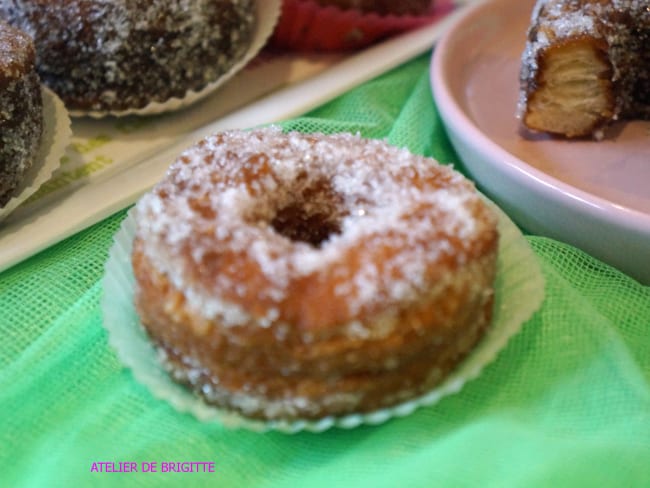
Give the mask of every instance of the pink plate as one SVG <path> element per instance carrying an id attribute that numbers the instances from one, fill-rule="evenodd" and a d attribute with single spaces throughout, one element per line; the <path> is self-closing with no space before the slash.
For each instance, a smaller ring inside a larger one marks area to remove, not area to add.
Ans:
<path id="1" fill-rule="evenodd" d="M 604 141 L 559 139 L 544 135 L 534 135 L 522 130 L 516 115 L 520 61 L 534 0 L 487 0 L 471 7 L 450 29 L 436 47 L 431 64 L 431 84 L 435 100 L 452 142 L 466 168 L 481 189 L 500 205 L 517 223 L 530 232 L 548 236 L 574 245 L 624 271 L 646 284 L 650 284 L 650 121 L 621 122 L 607 130 Z"/>

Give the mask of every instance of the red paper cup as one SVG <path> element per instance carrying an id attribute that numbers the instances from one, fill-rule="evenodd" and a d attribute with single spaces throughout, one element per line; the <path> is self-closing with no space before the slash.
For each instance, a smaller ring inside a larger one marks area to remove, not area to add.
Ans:
<path id="1" fill-rule="evenodd" d="M 430 11 L 422 15 L 381 15 L 353 9 L 343 10 L 335 6 L 322 6 L 311 0 L 284 0 L 280 18 L 270 42 L 271 46 L 282 49 L 302 51 L 343 51 L 360 49 L 391 36 L 432 23 L 454 8 L 451 0 L 435 0 Z"/>

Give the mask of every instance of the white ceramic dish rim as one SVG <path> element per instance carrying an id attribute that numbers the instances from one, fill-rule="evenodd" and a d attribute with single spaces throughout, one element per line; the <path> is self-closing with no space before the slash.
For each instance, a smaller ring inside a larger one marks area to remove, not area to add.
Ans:
<path id="1" fill-rule="evenodd" d="M 457 136 L 474 149 L 479 151 L 491 162 L 499 162 L 499 168 L 509 176 L 527 187 L 538 191 L 542 190 L 545 197 L 566 206 L 576 207 L 579 211 L 597 220 L 602 220 L 616 227 L 646 234 L 650 237 L 650 215 L 637 210 L 628 208 L 575 187 L 535 168 L 514 156 L 493 141 L 482 132 L 457 102 L 447 82 L 448 71 L 444 67 L 449 63 L 450 49 L 462 27 L 484 11 L 493 9 L 505 0 L 489 0 L 472 6 L 452 24 L 433 52 L 430 72 L 435 101 L 445 123 Z"/>

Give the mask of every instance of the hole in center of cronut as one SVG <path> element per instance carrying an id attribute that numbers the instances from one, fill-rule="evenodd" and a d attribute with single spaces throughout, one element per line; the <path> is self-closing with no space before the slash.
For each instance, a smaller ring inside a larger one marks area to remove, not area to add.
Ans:
<path id="1" fill-rule="evenodd" d="M 291 199 L 279 208 L 271 221 L 271 225 L 277 233 L 295 242 L 304 242 L 318 248 L 333 235 L 341 233 L 341 197 L 333 190 L 329 181 L 323 179 L 312 182 L 303 188 L 291 192 Z"/>

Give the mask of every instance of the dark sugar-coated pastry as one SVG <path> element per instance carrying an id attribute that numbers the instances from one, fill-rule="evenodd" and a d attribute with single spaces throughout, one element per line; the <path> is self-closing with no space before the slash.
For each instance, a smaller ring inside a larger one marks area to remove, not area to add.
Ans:
<path id="1" fill-rule="evenodd" d="M 33 44 L 29 36 L 0 20 L 0 208 L 10 200 L 21 183 L 25 174 L 32 166 L 35 155 L 39 147 L 43 128 L 43 108 L 40 84 L 34 67 L 35 54 Z"/>
<path id="2" fill-rule="evenodd" d="M 470 183 L 451 168 L 381 142 L 347 134 L 332 135 L 288 133 L 271 128 L 248 132 L 234 131 L 213 135 L 183 153 L 171 167 L 165 179 L 139 201 L 136 210 L 137 229 L 132 257 L 136 286 L 136 305 L 141 321 L 175 380 L 188 385 L 207 402 L 258 419 L 313 419 L 374 410 L 404 402 L 432 389 L 475 347 L 491 320 L 498 237 L 495 216 Z"/>
<path id="3" fill-rule="evenodd" d="M 142 108 L 151 102 L 164 102 L 173 97 L 182 98 L 188 90 L 198 91 L 224 74 L 243 57 L 251 41 L 255 20 L 253 0 L 6 0 L 0 3 L 0 15 L 33 36 L 37 51 L 37 69 L 42 79 L 64 102 L 67 108 L 74 111 L 119 111 Z"/>
<path id="4" fill-rule="evenodd" d="M 522 57 L 519 111 L 523 124 L 530 129 L 572 137 L 592 135 L 596 138 L 603 137 L 603 127 L 616 119 L 650 118 L 650 3 L 646 0 L 539 0 L 533 9 L 526 47 Z"/>

